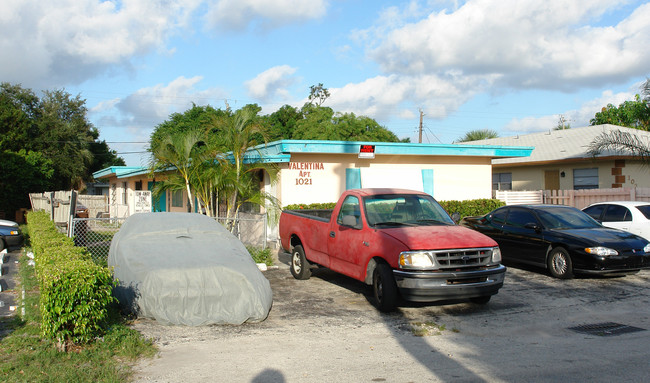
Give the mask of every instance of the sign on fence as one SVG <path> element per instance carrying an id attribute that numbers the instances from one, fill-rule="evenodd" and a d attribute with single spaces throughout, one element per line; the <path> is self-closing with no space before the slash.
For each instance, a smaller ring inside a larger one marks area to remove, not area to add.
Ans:
<path id="1" fill-rule="evenodd" d="M 143 213 L 152 211 L 152 200 L 151 191 L 136 190 L 134 193 L 134 204 L 133 202 L 134 209 L 134 213 Z"/>

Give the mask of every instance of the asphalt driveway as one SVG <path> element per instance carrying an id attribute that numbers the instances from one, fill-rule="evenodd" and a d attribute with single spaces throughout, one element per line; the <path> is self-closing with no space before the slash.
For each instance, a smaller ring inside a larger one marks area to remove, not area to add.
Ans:
<path id="1" fill-rule="evenodd" d="M 359 282 L 326 270 L 319 270 L 307 281 L 294 280 L 288 269 L 288 254 L 279 253 L 280 268 L 264 272 L 273 289 L 274 303 L 268 319 L 262 323 L 237 326 L 209 326 L 201 327 L 163 326 L 146 319 L 136 320 L 134 327 L 155 341 L 160 351 L 156 358 L 141 361 L 135 368 L 137 382 L 324 382 L 512 382 L 516 381 L 555 382 L 561 379 L 575 382 L 646 381 L 650 369 L 647 362 L 650 358 L 650 270 L 622 278 L 578 278 L 571 280 L 554 280 L 542 270 L 509 268 L 504 287 L 486 306 L 462 302 L 430 305 L 407 304 L 390 314 L 382 314 L 370 305 L 370 289 Z"/>

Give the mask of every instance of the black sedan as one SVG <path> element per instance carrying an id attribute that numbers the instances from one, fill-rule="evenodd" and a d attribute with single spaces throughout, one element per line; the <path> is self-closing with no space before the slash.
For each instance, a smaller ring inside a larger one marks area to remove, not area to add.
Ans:
<path id="1" fill-rule="evenodd" d="M 517 262 L 546 267 L 553 277 L 565 279 L 571 278 L 574 272 L 605 275 L 623 275 L 635 273 L 641 269 L 650 267 L 650 243 L 642 237 L 621 230 L 606 228 L 583 212 L 573 207 L 557 205 L 513 205 L 499 208 L 484 216 L 465 218 L 459 223 L 491 237 L 499 244 L 504 261 Z"/>
<path id="2" fill-rule="evenodd" d="M 6 248 L 9 250 L 20 247 L 23 242 L 23 236 L 21 232 L 17 223 L 12 221 L 0 220 L 0 251 Z"/>

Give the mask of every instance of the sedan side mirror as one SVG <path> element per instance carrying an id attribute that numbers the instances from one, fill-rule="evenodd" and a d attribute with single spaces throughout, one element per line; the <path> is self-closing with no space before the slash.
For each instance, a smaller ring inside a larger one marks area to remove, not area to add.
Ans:
<path id="1" fill-rule="evenodd" d="M 461 216 L 459 212 L 453 212 L 451 216 L 452 219 L 455 223 L 459 223 Z"/>

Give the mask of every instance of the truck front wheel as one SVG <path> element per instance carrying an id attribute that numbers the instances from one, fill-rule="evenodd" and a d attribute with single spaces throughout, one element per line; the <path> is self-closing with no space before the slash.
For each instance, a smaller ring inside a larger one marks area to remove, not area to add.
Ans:
<path id="1" fill-rule="evenodd" d="M 373 293 L 376 307 L 383 312 L 389 312 L 394 310 L 397 304 L 398 294 L 396 282 L 392 274 L 392 269 L 387 264 L 379 263 L 374 270 L 373 279 Z"/>
<path id="2" fill-rule="evenodd" d="M 311 274 L 311 266 L 305 256 L 305 254 L 302 245 L 298 245 L 293 248 L 290 269 L 292 274 L 296 279 L 301 280 L 306 280 L 310 278 Z"/>

